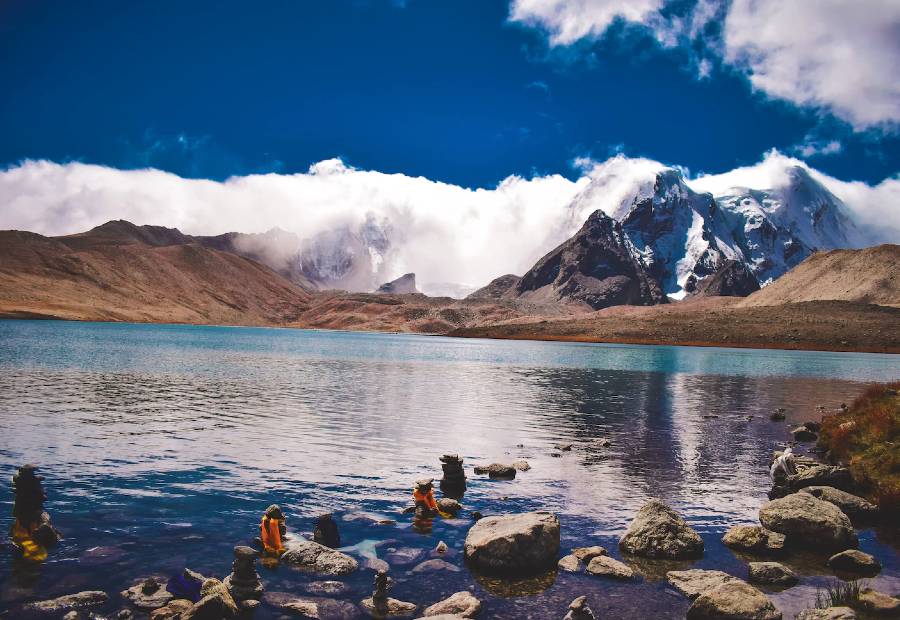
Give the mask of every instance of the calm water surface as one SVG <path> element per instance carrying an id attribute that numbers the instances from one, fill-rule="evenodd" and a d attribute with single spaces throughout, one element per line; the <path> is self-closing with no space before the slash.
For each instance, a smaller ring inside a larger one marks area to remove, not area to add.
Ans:
<path id="1" fill-rule="evenodd" d="M 41 568 L 22 565 L 7 548 L 0 558 L 0 614 L 19 618 L 22 603 L 87 589 L 102 589 L 113 595 L 106 612 L 123 606 L 116 592 L 149 574 L 173 575 L 185 566 L 221 578 L 229 573 L 233 545 L 252 541 L 264 507 L 276 501 L 286 511 L 290 530 L 308 533 L 317 514 L 334 511 L 345 543 L 364 564 L 375 558 L 391 561 L 395 597 L 428 605 L 456 591 L 473 587 L 489 618 L 558 618 L 576 595 L 587 594 L 595 611 L 605 618 L 683 618 L 688 601 L 667 587 L 662 576 L 669 565 L 641 564 L 642 580 L 624 585 L 582 575 L 554 574 L 513 589 L 472 574 L 460 559 L 469 519 L 437 521 L 430 533 L 419 533 L 399 511 L 407 504 L 415 478 L 440 475 L 439 454 L 455 451 L 465 456 L 470 482 L 463 505 L 486 514 L 546 509 L 560 514 L 564 549 L 600 543 L 619 558 L 616 541 L 641 503 L 659 496 L 681 511 L 706 540 L 704 558 L 684 566 L 717 568 L 746 578 L 746 563 L 720 544 L 721 533 L 734 524 L 754 522 L 769 486 L 767 467 L 772 450 L 787 438 L 787 425 L 813 417 L 817 403 L 832 407 L 853 398 L 868 382 L 900 378 L 900 358 L 885 355 L 493 341 L 398 335 L 244 328 L 15 321 L 0 321 L 0 474 L 7 482 L 18 465 L 34 461 L 47 478 L 48 508 L 66 538 Z M 819 558 L 792 557 L 786 560 L 802 574 L 801 586 L 770 594 L 787 618 L 812 603 L 817 587 L 832 577 Z M 890 531 L 861 531 L 861 549 L 877 554 L 885 568 L 874 584 L 890 592 L 900 591 L 900 557 Z M 441 539 L 448 543 L 458 572 L 416 573 L 391 550 L 419 548 L 422 561 Z M 508 482 L 492 482 L 472 474 L 472 464 L 527 458 L 533 469 Z M 314 578 L 288 569 L 259 569 L 268 590 L 301 593 Z M 369 593 L 374 572 L 367 567 L 345 580 L 353 589 L 345 598 L 356 602 Z M 769 422 L 768 413 L 777 406 L 789 409 L 788 424 Z M 11 492 L 5 490 L 0 527 L 10 526 Z M 263 607 L 257 618 L 280 618 L 282 613 Z M 574 450 L 559 455 L 553 445 L 572 442 Z"/>

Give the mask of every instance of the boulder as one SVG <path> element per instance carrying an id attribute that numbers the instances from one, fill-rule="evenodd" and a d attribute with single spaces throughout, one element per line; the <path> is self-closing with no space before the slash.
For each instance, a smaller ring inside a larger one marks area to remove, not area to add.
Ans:
<path id="1" fill-rule="evenodd" d="M 445 497 L 437 501 L 437 505 L 440 512 L 446 513 L 452 516 L 456 516 L 462 508 L 460 502 L 454 499 Z"/>
<path id="2" fill-rule="evenodd" d="M 782 620 L 782 615 L 762 592 L 743 581 L 737 579 L 722 584 L 703 593 L 694 600 L 686 615 L 687 620 Z"/>
<path id="3" fill-rule="evenodd" d="M 807 442 L 811 442 L 817 440 L 817 434 L 804 426 L 799 426 L 801 427 L 794 428 L 791 433 L 795 441 Z"/>
<path id="4" fill-rule="evenodd" d="M 722 538 L 722 542 L 731 549 L 758 554 L 774 554 L 784 550 L 785 536 L 757 525 L 738 525 L 729 529 Z"/>
<path id="5" fill-rule="evenodd" d="M 855 485 L 849 471 L 846 467 L 817 464 L 807 467 L 803 467 L 795 474 L 788 476 L 787 485 L 791 490 L 796 491 L 813 486 L 828 486 L 850 492 L 854 490 Z"/>
<path id="6" fill-rule="evenodd" d="M 281 562 L 295 567 L 325 575 L 336 576 L 346 575 L 358 569 L 358 564 L 357 560 L 345 554 L 309 540 L 291 541 L 288 549 L 281 557 Z"/>
<path id="7" fill-rule="evenodd" d="M 210 578 L 204 581 L 201 590 L 201 599 L 188 610 L 183 613 L 180 620 L 227 620 L 238 617 L 239 608 L 225 585 L 219 580 Z"/>
<path id="8" fill-rule="evenodd" d="M 828 566 L 837 571 L 851 572 L 869 576 L 873 576 L 881 570 L 881 564 L 876 558 L 869 554 L 855 549 L 850 549 L 836 554 L 830 557 L 828 561 Z"/>
<path id="9" fill-rule="evenodd" d="M 465 558 L 473 566 L 487 572 L 503 574 L 526 574 L 539 572 L 554 565 L 560 549 L 560 522 L 556 516 L 548 512 L 541 511 L 514 515 L 484 517 L 475 523 L 467 534 L 464 547 Z"/>
<path id="10" fill-rule="evenodd" d="M 524 459 L 519 459 L 510 465 L 518 471 L 523 472 L 529 471 L 531 468 L 530 464 Z"/>
<path id="11" fill-rule="evenodd" d="M 108 596 L 105 592 L 99 591 L 84 591 L 77 593 L 63 596 L 52 599 L 30 603 L 25 605 L 25 609 L 40 612 L 61 614 L 70 610 L 78 610 L 101 605 L 107 602 Z"/>
<path id="12" fill-rule="evenodd" d="M 494 463 L 486 466 L 478 466 L 474 467 L 474 473 L 481 475 L 487 474 L 491 479 L 502 479 L 507 480 L 515 478 L 517 470 L 514 466 L 497 463 Z"/>
<path id="13" fill-rule="evenodd" d="M 416 604 L 388 597 L 378 604 L 370 597 L 361 601 L 360 604 L 366 612 L 376 618 L 404 617 L 408 617 L 413 615 L 417 608 Z"/>
<path id="14" fill-rule="evenodd" d="M 830 607 L 825 609 L 807 609 L 800 612 L 795 618 L 795 620 L 857 620 L 857 615 L 850 607 Z"/>
<path id="15" fill-rule="evenodd" d="M 635 575 L 634 570 L 625 564 L 608 556 L 602 555 L 595 557 L 588 562 L 586 572 L 592 575 L 601 576 L 624 580 L 632 579 Z"/>
<path id="16" fill-rule="evenodd" d="M 859 604 L 862 609 L 870 614 L 891 617 L 900 617 L 900 599 L 888 595 L 870 588 L 865 588 L 860 591 L 859 599 Z"/>
<path id="17" fill-rule="evenodd" d="M 695 599 L 703 593 L 727 582 L 738 580 L 738 578 L 718 570 L 689 569 L 681 571 L 670 571 L 666 573 L 667 582 L 691 600 Z"/>
<path id="18" fill-rule="evenodd" d="M 481 602 L 468 591 L 462 591 L 456 593 L 445 599 L 426 608 L 423 615 L 429 617 L 444 615 L 454 615 L 461 618 L 474 618 L 481 609 Z"/>
<path id="19" fill-rule="evenodd" d="M 760 510 L 759 516 L 761 524 L 768 529 L 786 535 L 788 543 L 796 543 L 836 551 L 842 550 L 856 546 L 858 541 L 849 518 L 833 504 L 818 499 L 806 493 L 797 493 L 765 503 Z"/>
<path id="20" fill-rule="evenodd" d="M 791 570 L 785 566 L 777 562 L 749 562 L 749 581 L 756 583 L 760 583 L 781 586 L 791 586 L 797 584 L 799 580 L 796 574 Z"/>
<path id="21" fill-rule="evenodd" d="M 591 546 L 572 549 L 572 554 L 579 560 L 586 563 L 595 557 L 604 555 L 608 555 L 607 550 L 601 546 Z"/>
<path id="22" fill-rule="evenodd" d="M 121 596 L 130 602 L 136 607 L 147 610 L 154 610 L 165 606 L 175 598 L 162 584 L 162 579 L 154 577 L 150 577 L 141 580 L 131 587 L 121 592 Z"/>
<path id="23" fill-rule="evenodd" d="M 564 620 L 595 620 L 595 616 L 587 603 L 587 596 L 580 596 L 570 603 L 567 614 L 564 618 Z"/>
<path id="24" fill-rule="evenodd" d="M 567 572 L 580 572 L 582 568 L 582 563 L 580 559 L 572 554 L 565 556 L 558 561 L 558 569 Z"/>
<path id="25" fill-rule="evenodd" d="M 684 520 L 680 515 L 658 499 L 653 499 L 643 505 L 620 541 L 620 548 L 624 551 L 638 556 L 652 558 L 683 559 L 695 558 L 702 555 L 704 547 L 703 540 Z"/>
<path id="26" fill-rule="evenodd" d="M 165 606 L 151 611 L 149 618 L 151 620 L 179 620 L 183 614 L 193 607 L 193 602 L 186 599 L 174 599 Z"/>
<path id="27" fill-rule="evenodd" d="M 817 498 L 834 504 L 839 508 L 854 522 L 864 522 L 869 521 L 876 517 L 878 512 L 877 506 L 863 498 L 830 486 L 809 486 L 802 489 L 802 492 L 807 493 Z"/>

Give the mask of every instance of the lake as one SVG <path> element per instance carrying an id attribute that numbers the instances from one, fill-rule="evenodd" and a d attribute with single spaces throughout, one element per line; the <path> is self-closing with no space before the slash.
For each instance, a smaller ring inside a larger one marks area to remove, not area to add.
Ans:
<path id="1" fill-rule="evenodd" d="M 664 582 L 665 565 L 641 562 L 642 579 L 628 584 L 565 572 L 514 585 L 471 574 L 460 556 L 473 509 L 491 515 L 546 508 L 560 515 L 564 548 L 599 544 L 621 559 L 616 542 L 643 501 L 658 496 L 680 511 L 706 540 L 704 558 L 682 566 L 716 568 L 746 578 L 746 562 L 721 545 L 720 537 L 732 524 L 753 523 L 769 489 L 768 466 L 772 451 L 785 443 L 791 424 L 815 418 L 817 404 L 832 408 L 849 401 L 869 382 L 900 379 L 900 358 L 891 355 L 454 339 L 425 336 L 254 328 L 0 320 L 0 474 L 5 482 L 0 526 L 7 532 L 11 523 L 10 478 L 18 466 L 33 461 L 46 478 L 47 508 L 66 537 L 42 566 L 27 565 L 14 557 L 8 545 L 0 558 L 0 614 L 18 614 L 22 603 L 97 588 L 111 594 L 107 613 L 123 607 L 118 592 L 148 574 L 172 575 L 187 567 L 220 579 L 229 573 L 234 545 L 251 543 L 265 507 L 278 502 L 293 533 L 311 532 L 316 515 L 333 512 L 348 552 L 362 561 L 390 560 L 396 598 L 427 605 L 469 587 L 484 604 L 483 618 L 561 618 L 570 600 L 585 593 L 598 618 L 683 618 L 689 602 Z M 436 520 L 430 533 L 414 529 L 409 515 L 402 515 L 416 478 L 441 475 L 439 455 L 450 452 L 464 456 L 469 481 L 461 519 Z M 813 602 L 817 588 L 833 577 L 818 558 L 794 556 L 785 561 L 802 575 L 801 585 L 769 595 L 787 618 Z M 860 548 L 877 556 L 885 567 L 872 584 L 888 592 L 900 591 L 900 558 L 896 531 L 862 530 Z M 301 593 L 313 577 L 287 568 L 258 568 L 267 590 Z M 533 468 L 511 481 L 491 481 L 472 472 L 472 465 L 526 459 Z M 440 540 L 451 546 L 446 558 L 457 570 L 415 574 L 401 556 L 427 558 Z M 345 580 L 352 590 L 342 598 L 356 602 L 370 594 L 374 571 L 365 567 Z M 789 410 L 787 422 L 770 422 L 769 413 L 780 406 Z M 281 618 L 282 612 L 263 606 L 256 618 Z"/>

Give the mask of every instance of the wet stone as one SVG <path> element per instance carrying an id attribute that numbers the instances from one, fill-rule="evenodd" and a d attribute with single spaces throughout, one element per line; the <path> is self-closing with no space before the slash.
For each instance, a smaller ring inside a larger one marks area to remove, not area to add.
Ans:
<path id="1" fill-rule="evenodd" d="M 799 580 L 796 574 L 791 570 L 785 566 L 777 562 L 751 562 L 748 567 L 749 573 L 749 581 L 756 583 L 760 583 L 781 586 L 791 586 L 796 584 Z"/>
<path id="2" fill-rule="evenodd" d="M 579 560 L 586 563 L 595 557 L 599 556 L 608 555 L 607 550 L 601 546 L 592 546 L 588 547 L 572 548 L 572 554 Z"/>
<path id="3" fill-rule="evenodd" d="M 121 592 L 121 596 L 130 602 L 136 607 L 142 609 L 151 610 L 166 606 L 174 597 L 165 588 L 162 584 L 162 579 L 155 577 L 149 577 L 140 581 L 131 587 Z"/>
<path id="4" fill-rule="evenodd" d="M 558 568 L 563 571 L 575 573 L 576 572 L 580 572 L 582 568 L 581 560 L 574 555 L 566 555 L 558 561 Z"/>
<path id="5" fill-rule="evenodd" d="M 836 554 L 830 557 L 828 561 L 828 566 L 835 570 L 869 576 L 873 576 L 881 571 L 881 564 L 874 556 L 855 549 L 851 549 Z"/>
<path id="6" fill-rule="evenodd" d="M 258 555 L 255 549 L 245 546 L 235 546 L 234 551 L 234 559 L 232 567 L 232 573 L 222 581 L 236 602 L 248 600 L 257 600 L 263 595 L 263 586 L 256 570 L 255 563 Z"/>
<path id="7" fill-rule="evenodd" d="M 26 604 L 24 609 L 35 611 L 49 613 L 57 613 L 88 608 L 101 605 L 106 603 L 108 599 L 108 595 L 104 592 L 100 591 L 84 591 L 47 600 Z"/>
<path id="8" fill-rule="evenodd" d="M 580 596 L 574 600 L 569 604 L 568 612 L 564 618 L 564 620 L 595 620 L 595 616 L 594 614 L 588 605 L 586 596 Z"/>
<path id="9" fill-rule="evenodd" d="M 481 609 L 482 603 L 473 595 L 467 591 L 462 591 L 456 593 L 445 599 L 426 608 L 423 615 L 429 617 L 444 615 L 449 615 L 460 618 L 473 618 L 478 614 Z"/>
<path id="10" fill-rule="evenodd" d="M 315 542 L 330 548 L 338 548 L 341 546 L 340 541 L 340 537 L 337 524 L 334 519 L 332 514 L 328 513 L 318 517 L 313 538 Z"/>
<path id="11" fill-rule="evenodd" d="M 635 575 L 634 571 L 630 567 L 623 563 L 608 556 L 595 556 L 587 565 L 586 572 L 592 575 L 608 577 L 615 579 L 625 580 L 632 579 Z"/>

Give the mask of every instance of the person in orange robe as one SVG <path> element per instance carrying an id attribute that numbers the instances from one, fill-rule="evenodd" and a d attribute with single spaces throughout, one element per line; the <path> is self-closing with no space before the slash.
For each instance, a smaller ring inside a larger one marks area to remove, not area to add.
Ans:
<path id="1" fill-rule="evenodd" d="M 416 508 L 416 516 L 420 518 L 428 518 L 437 515 L 439 511 L 434 495 L 433 486 L 433 479 L 425 479 L 417 480 L 413 492 L 413 497 Z"/>
<path id="2" fill-rule="evenodd" d="M 282 540 L 283 536 L 286 531 L 285 520 L 284 516 L 279 506 L 273 504 L 266 510 L 260 524 L 261 538 L 264 554 L 277 557 L 281 555 L 284 551 Z"/>

